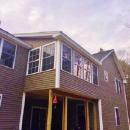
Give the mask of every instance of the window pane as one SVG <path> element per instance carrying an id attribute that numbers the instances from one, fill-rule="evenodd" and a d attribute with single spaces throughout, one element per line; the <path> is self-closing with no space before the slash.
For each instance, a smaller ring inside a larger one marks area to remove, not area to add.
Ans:
<path id="1" fill-rule="evenodd" d="M 116 125 L 120 125 L 120 118 L 119 109 L 117 108 L 115 109 L 116 117 Z"/>
<path id="2" fill-rule="evenodd" d="M 88 81 L 89 82 L 91 82 L 91 65 L 90 61 L 86 60 L 84 62 L 84 79 Z"/>
<path id="3" fill-rule="evenodd" d="M 81 56 L 82 55 L 80 55 L 77 53 L 75 53 L 74 64 L 74 75 L 79 77 L 82 78 L 83 78 L 83 60 Z"/>
<path id="4" fill-rule="evenodd" d="M 42 71 L 49 70 L 49 69 L 53 69 L 54 67 L 54 60 L 55 48 L 55 44 L 50 44 L 52 45 L 48 45 L 44 47 L 43 48 L 43 53 L 42 66 Z"/>
<path id="5" fill-rule="evenodd" d="M 13 66 L 15 54 L 16 46 L 12 44 L 8 43 L 10 42 L 4 41 L 2 53 L 0 63 L 4 65 L 12 68 Z"/>
<path id="6" fill-rule="evenodd" d="M 97 72 L 98 74 L 97 70 L 97 66 L 93 65 L 93 82 L 94 84 L 98 84 L 98 81 Z"/>
<path id="7" fill-rule="evenodd" d="M 64 45 L 63 46 L 63 51 L 62 64 L 62 69 L 68 72 L 71 72 L 71 49 Z"/>
<path id="8" fill-rule="evenodd" d="M 30 74 L 38 72 L 39 66 L 39 59 L 40 55 L 39 55 L 40 53 L 40 49 L 38 48 L 39 49 L 31 50 L 30 52 L 28 66 L 28 74 Z"/>

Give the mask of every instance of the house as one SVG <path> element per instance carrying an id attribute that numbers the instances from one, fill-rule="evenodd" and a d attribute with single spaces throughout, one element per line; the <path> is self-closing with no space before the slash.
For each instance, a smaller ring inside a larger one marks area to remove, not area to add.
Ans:
<path id="1" fill-rule="evenodd" d="M 123 82 L 124 76 L 120 67 L 114 50 L 103 51 L 103 50 L 93 55 L 88 52 L 64 33 L 59 31 L 15 34 L 15 36 L 1 29 L 0 32 L 1 41 L 0 46 L 0 96 L 1 94 L 0 103 L 0 125 L 0 129 L 5 130 L 79 130 L 128 130 L 128 120 L 127 105 L 125 95 L 125 91 Z M 3 45 L 7 43 L 9 45 Z"/>

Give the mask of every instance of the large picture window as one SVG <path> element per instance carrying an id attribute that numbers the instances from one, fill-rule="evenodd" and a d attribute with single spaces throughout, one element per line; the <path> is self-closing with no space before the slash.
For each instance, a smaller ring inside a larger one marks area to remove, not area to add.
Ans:
<path id="1" fill-rule="evenodd" d="M 53 69 L 54 67 L 54 62 L 55 48 L 55 44 L 54 43 L 43 47 L 43 51 L 42 64 L 42 71 L 49 70 L 49 69 Z"/>
<path id="2" fill-rule="evenodd" d="M 38 48 L 31 50 L 29 53 L 28 66 L 28 74 L 30 74 L 35 73 L 39 71 L 39 67 L 40 55 L 40 48 Z"/>
<path id="3" fill-rule="evenodd" d="M 93 65 L 93 84 L 96 84 L 97 86 L 98 82 L 98 69 L 96 65 Z"/>
<path id="4" fill-rule="evenodd" d="M 1 55 L 0 60 L 0 64 L 1 64 L 8 67 L 13 68 L 14 68 L 15 56 L 16 49 L 16 45 L 14 45 L 10 43 L 9 42 L 4 40 L 5 41 L 1 42 L 3 40 L 0 40 L 0 51 L 1 49 L 0 54 L 1 52 L 0 57 Z"/>
<path id="5" fill-rule="evenodd" d="M 84 79 L 89 82 L 91 82 L 91 62 L 87 60 L 84 60 Z"/>
<path id="6" fill-rule="evenodd" d="M 82 56 L 78 53 L 75 52 L 74 59 L 74 75 L 80 78 L 83 78 L 83 60 Z"/>
<path id="7" fill-rule="evenodd" d="M 63 45 L 63 49 L 62 60 L 62 69 L 68 72 L 71 72 L 71 48 L 67 47 L 68 46 Z"/>

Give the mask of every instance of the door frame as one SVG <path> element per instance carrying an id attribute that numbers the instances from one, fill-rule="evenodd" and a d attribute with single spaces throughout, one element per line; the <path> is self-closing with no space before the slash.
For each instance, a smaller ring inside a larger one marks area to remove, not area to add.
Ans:
<path id="1" fill-rule="evenodd" d="M 32 105 L 31 110 L 30 123 L 30 130 L 31 130 L 32 124 L 33 111 L 35 109 L 45 110 L 46 112 L 46 125 L 47 123 L 47 107 L 34 106 L 33 107 Z"/>

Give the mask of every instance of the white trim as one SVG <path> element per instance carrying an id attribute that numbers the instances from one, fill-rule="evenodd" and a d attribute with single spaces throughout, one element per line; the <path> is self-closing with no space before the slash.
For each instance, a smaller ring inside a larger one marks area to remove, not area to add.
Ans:
<path id="1" fill-rule="evenodd" d="M 25 104 L 26 93 L 24 92 L 23 91 L 22 103 L 21 108 L 21 112 L 19 125 L 19 130 L 22 130 L 23 117 Z"/>
<path id="2" fill-rule="evenodd" d="M 17 58 L 16 53 L 17 55 L 17 50 L 18 46 L 16 44 L 15 53 L 13 64 L 13 69 L 15 68 L 16 60 L 16 56 Z"/>
<path id="3" fill-rule="evenodd" d="M 102 111 L 102 100 L 100 98 L 98 101 L 98 105 L 99 117 L 99 124 L 100 130 L 103 130 L 103 124 Z"/>
<path id="4" fill-rule="evenodd" d="M 124 89 L 125 102 L 126 106 L 127 116 L 128 125 L 129 129 L 130 130 L 130 122 L 128 114 L 128 108 L 126 95 L 125 85 L 123 85 L 122 89 Z"/>
<path id="5" fill-rule="evenodd" d="M 56 45 L 55 43 L 56 48 L 55 52 L 56 51 L 55 55 L 56 53 L 55 58 L 55 62 L 56 72 L 56 76 L 55 79 L 56 77 L 55 82 L 55 88 L 59 88 L 60 86 L 60 73 L 61 59 L 61 43 L 58 39 Z"/>
<path id="6" fill-rule="evenodd" d="M 0 108 L 2 106 L 2 102 L 3 94 L 0 94 Z"/>
<path id="7" fill-rule="evenodd" d="M 100 60 L 101 64 L 106 58 L 108 58 L 111 53 L 115 51 L 113 50 L 111 50 L 105 57 Z"/>

